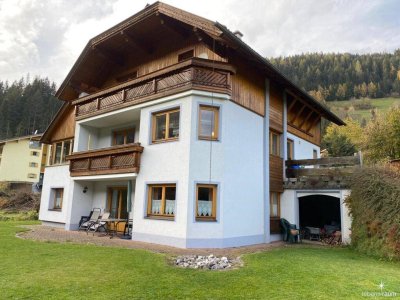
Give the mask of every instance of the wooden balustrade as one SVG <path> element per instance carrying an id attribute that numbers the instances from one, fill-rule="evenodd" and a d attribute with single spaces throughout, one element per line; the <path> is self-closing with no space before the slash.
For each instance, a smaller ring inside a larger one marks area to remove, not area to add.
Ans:
<path id="1" fill-rule="evenodd" d="M 357 155 L 344 157 L 332 157 L 316 159 L 290 160 L 286 161 L 286 177 L 288 178 L 284 183 L 284 188 L 289 189 L 327 188 L 345 188 L 349 187 L 349 183 L 350 175 L 354 173 L 362 164 L 361 154 Z"/>
<path id="2" fill-rule="evenodd" d="M 231 94 L 230 74 L 235 72 L 232 66 L 225 63 L 208 61 L 203 59 L 195 58 L 173 65 L 114 87 L 75 100 L 73 103 L 76 107 L 76 119 L 78 120 L 110 111 L 133 105 L 192 89 L 197 89 L 201 90 Z"/>
<path id="3" fill-rule="evenodd" d="M 138 144 L 131 144 L 99 149 L 88 151 L 77 152 L 67 156 L 67 160 L 70 160 L 70 171 L 71 177 L 95 175 L 102 175 L 124 173 L 138 173 L 140 168 L 140 158 L 143 148 Z"/>

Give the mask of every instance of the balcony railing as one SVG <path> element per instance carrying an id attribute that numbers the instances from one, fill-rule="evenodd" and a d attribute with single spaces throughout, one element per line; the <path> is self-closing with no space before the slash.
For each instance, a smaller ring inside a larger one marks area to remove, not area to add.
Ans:
<path id="1" fill-rule="evenodd" d="M 137 144 L 132 144 L 99 149 L 96 150 L 77 152 L 67 156 L 67 160 L 70 160 L 70 173 L 72 177 L 82 176 L 115 174 L 128 173 L 138 173 L 140 168 L 140 159 L 143 149 L 138 142 Z"/>
<path id="2" fill-rule="evenodd" d="M 192 89 L 196 89 L 231 94 L 230 74 L 235 72 L 233 67 L 226 63 L 208 61 L 203 59 L 194 58 L 189 60 L 173 65 L 114 87 L 78 99 L 72 102 L 76 105 L 76 116 L 77 120 L 86 118 L 95 115 L 133 105 Z"/>
<path id="3" fill-rule="evenodd" d="M 362 164 L 361 154 L 353 156 L 341 157 L 331 157 L 315 159 L 291 160 L 286 161 L 286 177 L 288 178 L 284 183 L 284 187 L 288 189 L 326 188 L 345 188 L 349 186 L 350 175 L 354 173 Z"/>

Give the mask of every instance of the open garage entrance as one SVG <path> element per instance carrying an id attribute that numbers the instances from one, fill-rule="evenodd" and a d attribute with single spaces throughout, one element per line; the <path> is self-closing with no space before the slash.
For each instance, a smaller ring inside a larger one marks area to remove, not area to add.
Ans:
<path id="1" fill-rule="evenodd" d="M 300 228 L 318 228 L 322 230 L 329 231 L 341 230 L 341 217 L 340 198 L 326 195 L 321 195 L 317 194 L 315 195 L 311 195 L 303 196 L 298 198 L 299 202 L 299 218 Z"/>

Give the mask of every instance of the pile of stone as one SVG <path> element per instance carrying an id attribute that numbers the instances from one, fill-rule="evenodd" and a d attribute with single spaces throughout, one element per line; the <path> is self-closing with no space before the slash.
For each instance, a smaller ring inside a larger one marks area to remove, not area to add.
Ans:
<path id="1" fill-rule="evenodd" d="M 232 268 L 236 262 L 236 260 L 232 260 L 225 257 L 217 257 L 212 254 L 207 256 L 194 255 L 190 255 L 180 256 L 175 259 L 175 265 L 184 268 L 201 269 L 220 270 Z"/>

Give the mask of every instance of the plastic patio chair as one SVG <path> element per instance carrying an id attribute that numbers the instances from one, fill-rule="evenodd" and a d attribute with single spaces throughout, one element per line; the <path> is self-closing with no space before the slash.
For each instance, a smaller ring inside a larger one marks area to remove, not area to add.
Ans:
<path id="1" fill-rule="evenodd" d="M 286 219 L 282 218 L 281 218 L 280 222 L 283 230 L 283 240 L 290 243 L 301 242 L 300 230 L 296 228 L 296 225 L 294 224 L 289 223 Z"/>

